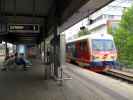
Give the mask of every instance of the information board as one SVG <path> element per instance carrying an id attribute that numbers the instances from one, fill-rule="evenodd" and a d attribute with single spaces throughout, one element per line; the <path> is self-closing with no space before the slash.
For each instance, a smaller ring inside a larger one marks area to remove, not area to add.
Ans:
<path id="1" fill-rule="evenodd" d="M 26 33 L 39 33 L 40 32 L 39 25 L 37 24 L 8 24 L 8 32 L 14 32 L 23 33 L 21 32 Z"/>

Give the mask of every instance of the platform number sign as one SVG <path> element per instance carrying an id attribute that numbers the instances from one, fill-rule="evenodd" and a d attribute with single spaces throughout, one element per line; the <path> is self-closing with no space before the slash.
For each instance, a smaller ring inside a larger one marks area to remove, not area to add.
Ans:
<path id="1" fill-rule="evenodd" d="M 8 24 L 8 32 L 12 32 L 16 33 L 14 32 L 21 33 L 39 33 L 40 32 L 39 27 L 39 25 L 37 24 Z"/>

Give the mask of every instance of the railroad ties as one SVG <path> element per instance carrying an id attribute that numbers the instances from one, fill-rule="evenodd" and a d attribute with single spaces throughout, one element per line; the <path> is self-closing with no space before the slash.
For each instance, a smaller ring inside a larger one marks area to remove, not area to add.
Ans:
<path id="1" fill-rule="evenodd" d="M 126 72 L 118 70 L 112 69 L 109 70 L 105 73 L 110 74 L 114 76 L 125 80 L 133 83 L 133 74 L 131 73 Z"/>

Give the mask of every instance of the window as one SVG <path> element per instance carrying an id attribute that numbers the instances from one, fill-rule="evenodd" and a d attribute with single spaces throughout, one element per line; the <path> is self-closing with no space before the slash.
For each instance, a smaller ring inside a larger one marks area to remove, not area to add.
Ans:
<path id="1" fill-rule="evenodd" d="M 102 19 L 103 19 L 103 15 L 100 15 L 100 16 L 93 20 L 91 19 L 89 19 L 88 24 L 89 25 L 94 23 Z"/>
<path id="2" fill-rule="evenodd" d="M 109 20 L 110 19 L 112 19 L 116 16 L 112 15 L 108 15 Z"/>
<path id="3" fill-rule="evenodd" d="M 92 49 L 98 51 L 110 51 L 115 49 L 115 48 L 114 44 L 112 40 L 107 40 L 103 39 L 105 40 L 101 39 L 93 39 L 92 42 Z"/>
<path id="4" fill-rule="evenodd" d="M 88 51 L 87 40 L 82 40 L 80 43 L 80 51 L 85 52 L 87 52 Z"/>

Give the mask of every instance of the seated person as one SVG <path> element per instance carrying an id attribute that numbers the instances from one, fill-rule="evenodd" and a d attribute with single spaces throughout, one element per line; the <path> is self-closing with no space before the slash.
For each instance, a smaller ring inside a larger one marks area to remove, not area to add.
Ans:
<path id="1" fill-rule="evenodd" d="M 23 65 L 24 70 L 26 67 L 26 63 L 24 59 L 24 54 L 23 53 L 19 55 L 21 56 L 19 57 L 18 58 L 18 53 L 15 53 L 15 61 L 16 65 Z"/>
<path id="2" fill-rule="evenodd" d="M 27 65 L 32 65 L 30 61 L 26 59 L 23 53 L 20 54 L 20 59 L 24 61 L 21 62 L 25 61 L 23 62 Z"/>
<path id="3" fill-rule="evenodd" d="M 2 71 L 6 71 L 9 67 L 12 67 L 10 66 L 15 64 L 18 65 L 22 65 L 24 70 L 26 70 L 26 65 L 33 65 L 27 60 L 26 60 L 23 53 L 19 54 L 21 55 L 19 57 L 17 51 L 15 54 L 10 56 L 8 55 L 6 56 L 4 61 Z"/>
<path id="4" fill-rule="evenodd" d="M 24 70 L 26 67 L 26 65 L 32 65 L 31 62 L 26 59 L 23 53 L 22 52 L 18 58 L 18 54 L 16 52 L 15 57 L 15 63 L 18 65 L 23 65 Z"/>
<path id="5" fill-rule="evenodd" d="M 14 56 L 12 54 L 11 56 L 7 55 L 5 58 L 4 63 L 3 61 L 3 66 L 2 70 L 5 71 L 9 68 L 9 66 L 13 65 L 14 63 Z"/>
<path id="6" fill-rule="evenodd" d="M 7 55 L 6 56 L 3 63 L 3 68 L 0 70 L 4 71 L 8 69 L 7 68 L 8 61 L 10 57 L 11 56 Z"/>

